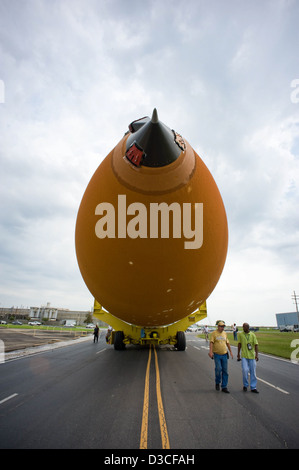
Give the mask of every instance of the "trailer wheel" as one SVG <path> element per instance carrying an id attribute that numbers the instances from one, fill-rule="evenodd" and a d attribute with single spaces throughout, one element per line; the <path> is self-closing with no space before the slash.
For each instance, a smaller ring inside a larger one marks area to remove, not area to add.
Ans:
<path id="1" fill-rule="evenodd" d="M 186 347 L 186 340 L 185 333 L 182 331 L 178 331 L 177 334 L 177 340 L 176 347 L 178 351 L 184 351 Z"/>
<path id="2" fill-rule="evenodd" d="M 121 331 L 116 331 L 114 337 L 114 349 L 117 350 L 124 350 L 125 348 L 125 344 L 123 343 L 124 337 L 124 333 Z"/>

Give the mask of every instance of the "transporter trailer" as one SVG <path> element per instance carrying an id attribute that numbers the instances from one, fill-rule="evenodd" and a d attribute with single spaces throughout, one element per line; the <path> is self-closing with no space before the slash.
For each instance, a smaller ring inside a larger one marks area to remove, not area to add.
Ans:
<path id="1" fill-rule="evenodd" d="M 114 346 L 114 350 L 124 350 L 126 346 L 130 344 L 137 345 L 173 345 L 179 351 L 184 351 L 186 347 L 186 341 L 185 332 L 188 327 L 207 317 L 207 311 L 206 302 L 203 303 L 198 310 L 178 321 L 170 325 L 155 327 L 143 327 L 130 324 L 123 321 L 106 311 L 97 300 L 94 300 L 94 309 L 93 316 L 97 319 L 106 323 L 112 327 L 108 335 L 107 342 Z"/>

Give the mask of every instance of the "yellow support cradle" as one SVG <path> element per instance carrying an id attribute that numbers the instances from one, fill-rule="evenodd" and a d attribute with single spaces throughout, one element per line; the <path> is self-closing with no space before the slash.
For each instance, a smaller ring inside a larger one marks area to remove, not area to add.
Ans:
<path id="1" fill-rule="evenodd" d="M 95 299 L 93 316 L 97 319 L 106 323 L 113 328 L 109 341 L 110 344 L 114 344 L 115 349 L 124 349 L 126 344 L 143 345 L 149 344 L 162 345 L 168 344 L 176 346 L 180 350 L 185 350 L 185 337 L 184 333 L 188 327 L 207 317 L 207 310 L 206 301 L 202 304 L 198 310 L 178 321 L 170 325 L 155 327 L 147 327 L 132 325 L 121 320 L 116 317 L 102 308 L 101 304 Z"/>

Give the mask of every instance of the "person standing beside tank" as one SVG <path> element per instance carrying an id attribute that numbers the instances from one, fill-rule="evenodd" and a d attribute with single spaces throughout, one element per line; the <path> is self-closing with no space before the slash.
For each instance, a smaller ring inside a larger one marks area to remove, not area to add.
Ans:
<path id="1" fill-rule="evenodd" d="M 209 357 L 215 361 L 215 387 L 217 391 L 220 390 L 220 384 L 222 392 L 229 393 L 227 386 L 228 384 L 228 349 L 230 353 L 232 359 L 233 355 L 230 346 L 230 344 L 225 331 L 224 332 L 225 324 L 223 321 L 216 322 L 217 330 L 213 331 L 210 337 L 210 344 Z"/>
<path id="2" fill-rule="evenodd" d="M 93 334 L 94 336 L 94 343 L 97 342 L 98 342 L 99 334 L 99 328 L 97 324 L 96 327 L 95 326 Z"/>
<path id="3" fill-rule="evenodd" d="M 233 337 L 236 342 L 238 338 L 237 339 L 237 335 L 238 329 L 236 323 L 234 323 L 233 328 Z"/>
<path id="4" fill-rule="evenodd" d="M 207 325 L 206 325 L 203 330 L 204 332 L 206 342 L 208 342 L 209 338 L 209 329 Z"/>
<path id="5" fill-rule="evenodd" d="M 243 391 L 247 391 L 249 385 L 248 376 L 250 373 L 250 384 L 251 392 L 255 393 L 259 393 L 256 388 L 257 383 L 256 370 L 256 361 L 258 361 L 258 342 L 255 334 L 249 329 L 249 324 L 244 322 L 243 327 L 243 332 L 239 333 L 238 344 L 238 350 L 237 357 L 238 361 L 242 360 L 242 365 L 243 387 Z M 242 349 L 242 359 L 240 357 L 240 352 Z"/>

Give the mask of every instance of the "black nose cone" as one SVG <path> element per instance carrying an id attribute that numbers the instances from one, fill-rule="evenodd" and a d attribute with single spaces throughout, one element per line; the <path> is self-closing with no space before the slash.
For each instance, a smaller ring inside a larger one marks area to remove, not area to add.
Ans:
<path id="1" fill-rule="evenodd" d="M 126 145 L 126 157 L 136 166 L 159 167 L 165 166 L 174 162 L 185 148 L 185 144 L 176 132 L 169 128 L 158 119 L 158 114 L 156 109 L 153 110 L 152 118 L 146 117 L 135 121 L 128 126 L 132 134 L 128 137 Z"/>

